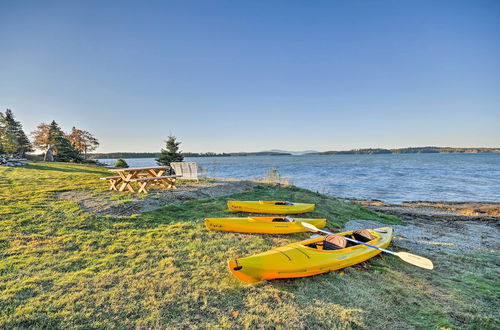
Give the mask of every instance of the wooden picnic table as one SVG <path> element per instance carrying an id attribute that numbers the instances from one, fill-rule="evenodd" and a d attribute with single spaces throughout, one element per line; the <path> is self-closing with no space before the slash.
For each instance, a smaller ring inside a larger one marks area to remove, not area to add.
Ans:
<path id="1" fill-rule="evenodd" d="M 173 189 L 178 189 L 175 185 L 176 179 L 179 175 L 164 175 L 166 171 L 171 168 L 168 166 L 153 166 L 149 167 L 125 168 L 108 169 L 113 172 L 117 172 L 118 176 L 100 178 L 109 181 L 110 185 L 110 190 L 123 191 L 126 189 L 131 192 L 136 192 L 132 184 L 134 182 L 139 184 L 139 188 L 137 192 L 148 193 L 147 187 L 151 185 L 158 184 L 164 188 Z"/>

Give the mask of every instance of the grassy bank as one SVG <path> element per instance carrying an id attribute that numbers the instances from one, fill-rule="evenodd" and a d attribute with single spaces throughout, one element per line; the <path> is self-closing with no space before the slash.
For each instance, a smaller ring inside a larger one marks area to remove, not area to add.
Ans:
<path id="1" fill-rule="evenodd" d="M 389 256 L 376 257 L 366 263 L 337 272 L 301 279 L 272 281 L 253 285 L 244 284 L 230 275 L 226 265 L 227 260 L 260 252 L 284 244 L 306 238 L 309 234 L 298 234 L 287 236 L 253 235 L 211 232 L 204 229 L 203 218 L 207 216 L 227 216 L 226 203 L 228 199 L 281 199 L 317 203 L 317 209 L 309 216 L 329 218 L 328 227 L 337 228 L 350 219 L 363 218 L 389 223 L 400 222 L 397 218 L 376 213 L 357 205 L 343 203 L 333 198 L 294 187 L 289 188 L 262 185 L 253 190 L 230 196 L 170 204 L 154 211 L 125 217 L 99 216 L 85 211 L 77 202 L 58 199 L 58 193 L 69 190 L 85 190 L 107 198 L 105 183 L 96 179 L 109 173 L 104 169 L 90 166 L 61 164 L 35 164 L 20 168 L 0 168 L 0 327 L 95 328 L 99 327 L 142 328 L 188 327 L 199 328 L 215 327 L 346 328 L 438 328 L 442 327 L 481 328 L 498 328 L 499 277 L 499 260 L 497 252 L 463 256 L 447 255 L 436 261 L 436 270 L 431 272 L 415 268 Z"/>

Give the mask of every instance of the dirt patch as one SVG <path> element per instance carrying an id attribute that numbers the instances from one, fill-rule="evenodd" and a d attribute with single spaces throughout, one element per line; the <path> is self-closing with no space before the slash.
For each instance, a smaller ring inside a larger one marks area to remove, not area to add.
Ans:
<path id="1" fill-rule="evenodd" d="M 88 212 L 99 215 L 128 216 L 139 213 L 155 210 L 167 204 L 176 203 L 192 200 L 211 198 L 234 194 L 253 189 L 259 184 L 249 181 L 218 180 L 195 183 L 195 182 L 179 185 L 177 190 L 152 190 L 149 194 L 145 195 L 122 193 L 112 191 L 96 196 L 87 191 L 78 191 L 80 190 L 62 192 L 57 195 L 57 199 L 77 202 Z"/>

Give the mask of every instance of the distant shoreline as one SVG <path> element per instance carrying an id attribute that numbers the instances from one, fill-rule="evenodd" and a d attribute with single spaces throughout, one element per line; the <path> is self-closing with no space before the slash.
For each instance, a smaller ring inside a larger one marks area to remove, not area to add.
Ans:
<path id="1" fill-rule="evenodd" d="M 369 155 L 376 154 L 432 154 L 439 153 L 450 154 L 459 153 L 463 154 L 466 153 L 470 154 L 483 153 L 500 153 L 500 148 L 462 148 L 440 147 L 412 147 L 408 148 L 388 149 L 377 148 L 357 149 L 343 151 L 308 152 L 301 155 L 342 155 L 365 154 Z M 285 152 L 262 151 L 264 152 L 248 152 L 226 153 L 215 153 L 211 152 L 201 153 L 193 153 L 189 152 L 183 153 L 184 157 L 225 157 L 258 156 L 287 156 L 296 155 L 298 154 L 284 151 Z M 110 153 L 94 153 L 88 154 L 89 159 L 105 159 L 128 158 L 155 158 L 159 157 L 159 153 L 149 152 L 114 152 Z"/>

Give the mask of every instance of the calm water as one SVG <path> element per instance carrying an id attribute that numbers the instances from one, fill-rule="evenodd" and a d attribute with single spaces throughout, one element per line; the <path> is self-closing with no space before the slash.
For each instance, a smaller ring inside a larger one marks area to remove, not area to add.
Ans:
<path id="1" fill-rule="evenodd" d="M 194 161 L 208 169 L 210 177 L 251 179 L 264 177 L 269 169 L 276 168 L 282 176 L 291 180 L 295 185 L 335 196 L 365 199 L 377 199 L 389 202 L 414 201 L 418 200 L 433 201 L 500 201 L 500 154 L 403 154 L 401 155 L 329 155 L 307 156 L 257 156 L 235 157 L 206 157 L 186 158 L 185 161 Z M 125 159 L 130 167 L 156 165 L 154 159 Z M 114 164 L 115 160 L 100 160 L 109 164 Z"/>

